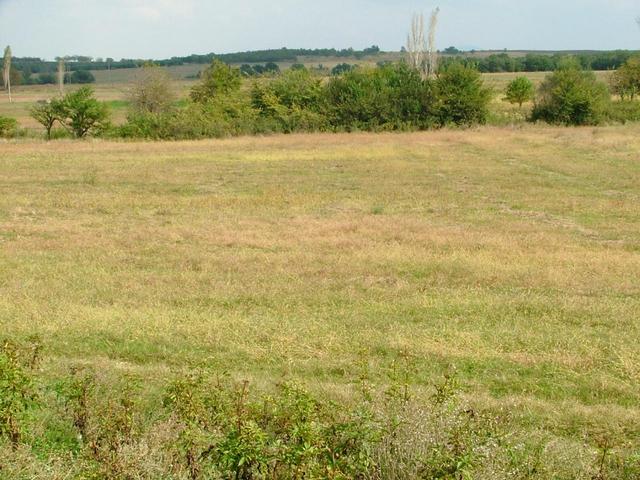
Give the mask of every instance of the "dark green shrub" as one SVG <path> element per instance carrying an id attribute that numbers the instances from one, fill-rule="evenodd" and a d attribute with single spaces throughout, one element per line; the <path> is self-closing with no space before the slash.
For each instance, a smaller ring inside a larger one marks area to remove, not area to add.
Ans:
<path id="1" fill-rule="evenodd" d="M 432 82 L 423 81 L 418 73 L 402 62 L 401 64 L 387 65 L 374 69 L 359 69 L 350 71 L 339 77 L 331 79 L 326 89 L 325 98 L 327 115 L 332 126 L 337 129 L 356 130 L 397 130 L 409 128 L 427 128 L 436 123 L 433 114 L 435 101 Z"/>
<path id="2" fill-rule="evenodd" d="M 484 86 L 480 73 L 475 69 L 456 62 L 441 71 L 436 81 L 436 87 L 438 102 L 437 114 L 439 124 L 443 126 L 448 124 L 465 125 L 482 124 L 486 123 L 489 111 L 488 107 L 491 99 L 491 90 Z"/>
<path id="3" fill-rule="evenodd" d="M 357 68 L 357 65 L 353 65 L 346 63 L 341 63 L 332 68 L 331 73 L 332 76 L 338 76 L 343 74 L 349 72 L 354 69 Z"/>
<path id="4" fill-rule="evenodd" d="M 18 132 L 18 124 L 16 120 L 12 118 L 0 116 L 0 138 L 12 138 L 16 136 Z"/>
<path id="5" fill-rule="evenodd" d="M 287 133 L 298 131 L 316 131 L 326 128 L 326 120 L 321 112 L 322 86 L 320 80 L 316 78 L 306 69 L 287 70 L 280 77 L 268 84 L 254 83 L 251 94 L 253 107 L 265 121 L 265 125 L 271 125 L 275 131 L 281 131 Z"/>
<path id="6" fill-rule="evenodd" d="M 94 75 L 90 71 L 86 70 L 78 70 L 66 75 L 65 76 L 65 83 L 72 84 L 86 84 L 95 83 L 96 80 Z"/>
<path id="7" fill-rule="evenodd" d="M 541 120 L 553 124 L 576 125 L 596 125 L 601 123 L 606 119 L 610 104 L 610 96 L 605 84 L 598 82 L 593 72 L 583 71 L 574 66 L 568 65 L 548 76 L 540 86 L 532 115 L 532 121 Z"/>

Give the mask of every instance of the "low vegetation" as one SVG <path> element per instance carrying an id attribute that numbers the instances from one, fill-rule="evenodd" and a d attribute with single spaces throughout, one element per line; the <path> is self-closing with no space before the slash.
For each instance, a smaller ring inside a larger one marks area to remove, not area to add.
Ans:
<path id="1" fill-rule="evenodd" d="M 0 116 L 0 138 L 12 138 L 16 136 L 18 129 L 18 123 L 15 119 L 2 116 Z"/>
<path id="2" fill-rule="evenodd" d="M 227 376 L 206 368 L 174 374 L 174 379 L 159 389 L 158 399 L 143 395 L 142 378 L 130 375 L 109 377 L 80 364 L 62 378 L 43 378 L 40 374 L 41 342 L 33 338 L 24 348 L 5 340 L 0 351 L 0 477 L 15 480 L 34 478 L 63 477 L 125 479 L 138 478 L 197 479 L 281 479 L 318 478 L 387 480 L 412 478 L 433 479 L 465 478 L 484 479 L 635 479 L 640 473 L 640 452 L 620 447 L 607 431 L 593 449 L 583 447 L 571 464 L 564 465 L 566 454 L 543 436 L 530 437 L 510 428 L 507 416 L 478 411 L 460 399 L 455 377 L 448 375 L 434 385 L 427 400 L 415 399 L 410 386 L 411 368 L 405 357 L 394 367 L 382 389 L 375 388 L 364 370 L 358 379 L 358 391 L 347 405 L 318 399 L 301 385 L 291 381 L 279 384 L 268 393 L 256 393 L 248 382 L 235 382 Z M 144 409 L 149 403 L 156 405 L 152 413 Z"/>

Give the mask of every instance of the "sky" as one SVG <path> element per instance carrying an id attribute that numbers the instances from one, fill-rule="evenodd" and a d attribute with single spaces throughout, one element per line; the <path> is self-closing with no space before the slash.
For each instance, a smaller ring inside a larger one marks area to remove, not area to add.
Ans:
<path id="1" fill-rule="evenodd" d="M 96 57 L 159 59 L 192 54 L 219 53 L 287 47 L 292 48 L 363 48 L 375 44 L 386 50 L 399 50 L 405 43 L 412 14 L 420 11 L 428 15 L 437 5 L 441 10 L 437 39 L 438 49 L 453 46 L 464 49 L 559 50 L 594 49 L 640 49 L 640 29 L 634 20 L 640 15 L 640 0 L 279 0 L 0 0 L 0 45 L 11 45 L 15 56 L 32 56 L 50 59 L 59 56 L 80 54 Z"/>

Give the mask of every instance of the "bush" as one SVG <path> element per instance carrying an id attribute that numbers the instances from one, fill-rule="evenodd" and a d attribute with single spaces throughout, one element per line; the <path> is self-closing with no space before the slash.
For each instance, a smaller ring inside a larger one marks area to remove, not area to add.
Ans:
<path id="1" fill-rule="evenodd" d="M 351 71 L 356 68 L 357 68 L 357 65 L 353 65 L 346 63 L 341 63 L 332 68 L 331 73 L 332 76 L 339 76 L 343 74 Z"/>
<path id="2" fill-rule="evenodd" d="M 422 80 L 419 73 L 402 63 L 395 65 L 387 65 L 374 69 L 357 69 L 331 79 L 325 91 L 326 110 L 330 123 L 335 129 L 356 130 L 398 130 L 410 128 L 428 128 L 436 123 L 433 115 L 435 102 L 432 82 Z"/>
<path id="3" fill-rule="evenodd" d="M 252 91 L 252 106 L 259 114 L 262 119 L 267 121 L 263 125 L 270 125 L 274 131 L 281 131 L 287 133 L 298 131 L 317 131 L 326 127 L 326 120 L 321 111 L 322 86 L 320 80 L 313 77 L 308 70 L 296 69 L 287 71 L 277 79 L 266 85 L 255 82 Z"/>
<path id="4" fill-rule="evenodd" d="M 480 73 L 475 69 L 459 63 L 453 63 L 441 72 L 436 81 L 436 88 L 438 100 L 438 107 L 437 112 L 439 124 L 443 126 L 449 124 L 470 126 L 477 123 L 482 124 L 486 123 L 489 111 L 488 109 L 492 94 L 491 90 L 484 86 Z"/>
<path id="5" fill-rule="evenodd" d="M 158 140 L 177 140 L 215 138 L 246 134 L 260 133 L 259 124 L 256 113 L 251 107 L 249 99 L 239 94 L 225 96 L 221 96 L 206 103 L 190 103 L 184 108 L 161 112 L 133 112 L 129 115 L 126 123 L 117 129 L 116 135 L 126 138 L 142 138 Z"/>
<path id="6" fill-rule="evenodd" d="M 52 73 L 42 73 L 38 76 L 37 81 L 37 83 L 45 85 L 48 84 L 56 84 L 57 82 L 56 76 Z"/>
<path id="7" fill-rule="evenodd" d="M 171 107 L 176 98 L 172 85 L 172 81 L 166 70 L 156 66 L 150 65 L 143 67 L 137 74 L 132 87 L 128 93 L 128 97 L 132 111 L 138 114 L 151 113 L 160 113 L 167 112 Z"/>
<path id="8" fill-rule="evenodd" d="M 201 77 L 201 82 L 192 89 L 190 96 L 193 101 L 199 103 L 205 103 L 219 96 L 224 96 L 239 91 L 241 84 L 241 74 L 239 69 L 233 68 L 218 60 L 214 60 L 211 66 L 202 72 Z"/>
<path id="9" fill-rule="evenodd" d="M 0 138 L 12 138 L 16 136 L 18 132 L 18 124 L 16 120 L 8 117 L 0 116 Z"/>
<path id="10" fill-rule="evenodd" d="M 94 76 L 90 71 L 86 70 L 78 70 L 71 73 L 65 75 L 65 83 L 72 84 L 86 84 L 95 83 L 96 80 Z"/>
<path id="11" fill-rule="evenodd" d="M 607 119 L 613 122 L 619 123 L 634 122 L 640 121 L 640 102 L 614 101 L 616 102 L 611 102 L 607 115 Z"/>
<path id="12" fill-rule="evenodd" d="M 596 125 L 602 123 L 607 117 L 607 113 L 610 108 L 610 96 L 606 85 L 597 81 L 593 72 L 583 71 L 574 66 L 566 66 L 548 76 L 540 87 L 533 111 L 532 121 L 542 120 L 553 124 L 576 125 Z"/>

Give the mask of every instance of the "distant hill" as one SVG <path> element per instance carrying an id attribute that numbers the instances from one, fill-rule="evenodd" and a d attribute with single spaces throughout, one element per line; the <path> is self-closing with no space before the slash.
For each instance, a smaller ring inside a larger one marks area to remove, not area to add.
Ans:
<path id="1" fill-rule="evenodd" d="M 405 54 L 401 52 L 384 52 L 375 45 L 362 50 L 346 49 L 292 49 L 286 48 L 219 54 L 213 53 L 156 60 L 150 59 L 105 59 L 82 56 L 73 56 L 65 57 L 67 69 L 72 72 L 86 70 L 94 72 L 120 70 L 137 68 L 149 62 L 162 66 L 173 67 L 185 66 L 179 71 L 184 71 L 187 77 L 195 75 L 206 65 L 217 59 L 233 65 L 274 63 L 286 67 L 298 63 L 309 65 L 313 64 L 331 68 L 339 63 L 360 64 L 364 63 L 373 64 L 401 60 Z M 596 70 L 615 70 L 636 52 L 626 50 L 608 51 L 580 50 L 563 51 L 503 50 L 482 50 L 460 51 L 452 46 L 442 52 L 444 62 L 461 61 L 474 66 L 483 72 L 512 72 L 525 71 L 529 72 L 553 70 L 566 57 L 574 57 L 584 68 Z M 38 58 L 22 58 L 18 57 L 13 59 L 13 65 L 22 75 L 22 83 L 52 83 L 55 79 L 53 75 L 57 68 L 57 61 L 49 61 Z"/>

